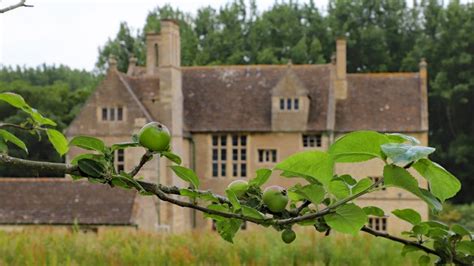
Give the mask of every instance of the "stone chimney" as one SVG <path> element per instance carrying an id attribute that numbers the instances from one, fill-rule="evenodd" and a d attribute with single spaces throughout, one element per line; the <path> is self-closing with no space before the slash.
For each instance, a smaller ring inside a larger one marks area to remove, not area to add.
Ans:
<path id="1" fill-rule="evenodd" d="M 420 86 L 421 94 L 421 126 L 422 130 L 428 130 L 428 82 L 427 63 L 424 57 L 420 60 L 419 67 Z"/>
<path id="2" fill-rule="evenodd" d="M 160 49 L 160 37 L 159 33 L 151 32 L 146 34 L 146 72 L 148 75 L 152 75 L 158 73 Z"/>
<path id="3" fill-rule="evenodd" d="M 347 69 L 346 52 L 347 40 L 343 37 L 339 37 L 336 42 L 336 59 L 335 66 L 336 70 L 335 81 L 335 95 L 336 99 L 347 99 Z"/>
<path id="4" fill-rule="evenodd" d="M 161 44 L 159 66 L 171 66 L 180 67 L 180 34 L 179 27 L 178 23 L 174 20 L 161 20 L 161 34 L 160 32 L 161 39 Z"/>

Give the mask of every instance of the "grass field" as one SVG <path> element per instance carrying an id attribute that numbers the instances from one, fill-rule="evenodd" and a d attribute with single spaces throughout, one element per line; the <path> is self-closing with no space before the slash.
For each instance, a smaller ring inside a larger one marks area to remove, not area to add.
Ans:
<path id="1" fill-rule="evenodd" d="M 104 232 L 99 234 L 63 232 L 48 230 L 28 230 L 21 232 L 0 232 L 0 265 L 138 265 L 273 265 L 409 265 L 417 265 L 417 254 L 410 254 L 405 257 L 400 256 L 401 245 L 382 239 L 378 239 L 365 235 L 354 237 L 343 235 L 334 235 L 327 237 L 312 231 L 297 231 L 298 236 L 295 242 L 289 245 L 282 243 L 278 233 L 268 230 L 245 232 L 239 233 L 233 245 L 221 240 L 215 232 L 201 233 L 191 233 L 179 235 L 163 234 L 150 234 L 137 232 L 114 230 Z"/>

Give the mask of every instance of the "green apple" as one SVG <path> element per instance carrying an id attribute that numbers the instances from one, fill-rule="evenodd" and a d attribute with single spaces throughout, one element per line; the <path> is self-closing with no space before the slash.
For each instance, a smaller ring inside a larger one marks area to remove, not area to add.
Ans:
<path id="1" fill-rule="evenodd" d="M 281 237 L 283 241 L 287 244 L 288 244 L 294 241 L 296 237 L 296 233 L 293 230 L 289 229 L 285 229 L 282 233 Z"/>
<path id="2" fill-rule="evenodd" d="M 245 193 L 248 189 L 249 186 L 247 181 L 243 180 L 235 180 L 229 184 L 227 188 L 232 191 L 233 191 L 237 198 L 241 198 Z"/>
<path id="3" fill-rule="evenodd" d="M 273 212 L 282 212 L 285 208 L 288 202 L 288 198 L 286 194 L 286 192 L 283 187 L 277 186 L 270 186 L 265 189 L 263 195 L 263 201 L 268 208 Z"/>
<path id="4" fill-rule="evenodd" d="M 157 152 L 168 151 L 169 149 L 171 138 L 170 133 L 167 127 L 157 122 L 150 122 L 141 128 L 138 134 L 138 138 L 140 145 L 152 151 Z"/>

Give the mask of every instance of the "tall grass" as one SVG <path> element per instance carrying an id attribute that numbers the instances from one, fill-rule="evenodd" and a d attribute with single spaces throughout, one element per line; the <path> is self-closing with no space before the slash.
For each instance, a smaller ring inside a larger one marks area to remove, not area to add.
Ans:
<path id="1" fill-rule="evenodd" d="M 404 258 L 400 255 L 401 245 L 385 240 L 363 235 L 354 237 L 343 235 L 334 235 L 325 237 L 318 233 L 306 230 L 297 232 L 298 236 L 296 241 L 289 245 L 282 243 L 278 233 L 266 230 L 243 232 L 239 233 L 233 245 L 221 240 L 216 232 L 196 232 L 176 235 L 168 234 L 156 234 L 118 230 L 110 230 L 97 234 L 90 234 L 68 232 L 53 230 L 28 230 L 20 232 L 0 232 L 0 265 L 174 265 L 314 265 L 417 265 L 417 254 L 411 254 Z"/>

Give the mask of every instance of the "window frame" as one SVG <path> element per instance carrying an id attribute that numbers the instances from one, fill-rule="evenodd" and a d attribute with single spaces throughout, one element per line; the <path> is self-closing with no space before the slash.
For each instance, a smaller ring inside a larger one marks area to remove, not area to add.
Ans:
<path id="1" fill-rule="evenodd" d="M 323 134 L 319 133 L 306 133 L 301 135 L 301 143 L 302 147 L 306 149 L 317 148 L 322 148 L 323 146 Z"/>

